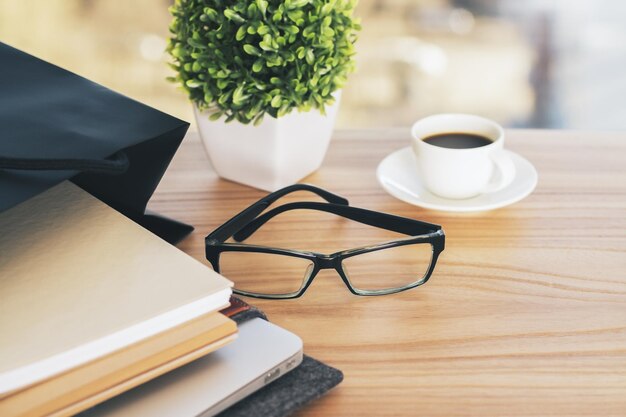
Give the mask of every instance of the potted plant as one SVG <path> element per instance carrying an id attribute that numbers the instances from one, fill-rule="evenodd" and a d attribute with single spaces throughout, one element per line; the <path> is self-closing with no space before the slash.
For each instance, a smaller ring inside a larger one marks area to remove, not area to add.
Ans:
<path id="1" fill-rule="evenodd" d="M 299 180 L 317 169 L 321 164 L 329 143 L 340 97 L 340 90 L 354 67 L 354 44 L 359 25 L 352 15 L 356 0 L 176 0 L 170 10 L 174 18 L 170 26 L 171 37 L 167 49 L 172 58 L 171 66 L 177 74 L 169 80 L 179 83 L 192 101 L 201 138 L 214 167 L 220 177 L 267 190 L 274 190 Z"/>

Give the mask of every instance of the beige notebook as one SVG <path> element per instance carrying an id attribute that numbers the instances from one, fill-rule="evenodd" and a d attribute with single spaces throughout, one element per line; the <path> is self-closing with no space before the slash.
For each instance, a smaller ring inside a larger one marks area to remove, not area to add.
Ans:
<path id="1" fill-rule="evenodd" d="M 154 369 L 162 369 L 163 365 L 180 362 L 180 358 L 185 357 L 201 349 L 206 352 L 206 346 L 214 346 L 217 341 L 220 345 L 236 336 L 236 323 L 218 312 L 213 312 L 172 329 L 158 334 L 147 339 L 51 378 L 10 394 L 0 400 L 0 416 L 42 416 L 56 413 L 68 407 L 106 397 L 106 393 L 119 392 L 120 387 L 129 387 L 128 382 L 154 374 Z"/>
<path id="2" fill-rule="evenodd" d="M 73 404 L 52 414 L 48 417 L 68 417 L 105 401 L 133 388 L 145 383 L 177 368 L 181 367 L 218 349 L 233 341 L 236 336 L 234 335 L 222 339 L 177 358 L 127 380 L 98 394 Z"/>
<path id="3" fill-rule="evenodd" d="M 64 182 L 0 215 L 0 398 L 14 391 L 59 374 L 227 305 L 232 284 L 226 279 L 104 204 L 70 182 Z"/>

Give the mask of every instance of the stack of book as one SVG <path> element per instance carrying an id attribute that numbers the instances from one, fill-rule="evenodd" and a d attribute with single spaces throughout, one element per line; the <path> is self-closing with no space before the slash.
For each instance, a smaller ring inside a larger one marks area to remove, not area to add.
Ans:
<path id="1" fill-rule="evenodd" d="M 0 416 L 43 415 L 63 416 L 74 414 L 202 356 L 230 342 L 236 335 L 236 323 L 217 312 L 228 305 L 232 283 L 136 224 L 71 183 L 64 182 L 33 198 L 0 214 L 0 372 Z"/>

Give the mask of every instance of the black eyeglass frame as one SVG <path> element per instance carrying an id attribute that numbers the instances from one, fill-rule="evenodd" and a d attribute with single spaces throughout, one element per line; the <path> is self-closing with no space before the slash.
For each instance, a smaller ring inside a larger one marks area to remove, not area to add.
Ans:
<path id="1" fill-rule="evenodd" d="M 233 289 L 236 294 L 263 299 L 291 299 L 301 297 L 322 269 L 335 269 L 351 293 L 361 296 L 372 296 L 392 294 L 408 290 L 425 284 L 433 273 L 438 257 L 445 247 L 445 235 L 441 226 L 408 218 L 350 206 L 347 199 L 317 187 L 307 184 L 295 184 L 274 192 L 259 200 L 236 215 L 205 237 L 205 250 L 206 258 L 217 272 L 220 272 L 219 259 L 222 252 L 249 252 L 264 253 L 303 258 L 312 262 L 313 268 L 296 292 L 280 294 L 266 294 Z M 273 217 L 283 212 L 296 209 L 308 209 L 329 212 L 365 224 L 408 235 L 408 237 L 341 251 L 329 254 L 240 243 Z M 430 264 L 424 276 L 405 286 L 378 290 L 366 290 L 355 287 L 351 282 L 342 265 L 343 260 L 366 253 L 418 243 L 427 243 L 431 245 L 432 253 Z M 325 199 L 328 203 L 312 202 L 304 202 L 288 203 L 277 207 L 261 215 L 266 208 L 282 197 L 296 191 L 309 191 Z M 224 243 L 231 237 L 238 243 Z"/>

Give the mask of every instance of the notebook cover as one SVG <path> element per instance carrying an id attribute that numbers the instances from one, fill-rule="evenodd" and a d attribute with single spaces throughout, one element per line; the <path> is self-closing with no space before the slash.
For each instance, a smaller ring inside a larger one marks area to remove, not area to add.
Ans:
<path id="1" fill-rule="evenodd" d="M 173 329 L 166 331 L 114 353 L 42 382 L 7 396 L 0 401 L 0 416 L 20 415 L 47 415 L 80 401 L 99 394 L 117 385 L 212 343 L 237 333 L 235 323 L 221 314 L 214 312 Z"/>
<path id="2" fill-rule="evenodd" d="M 343 373 L 339 370 L 329 366 L 305 354 L 303 361 L 298 367 L 234 405 L 220 413 L 218 417 L 245 417 L 249 416 L 266 417 L 285 417 L 290 415 L 307 404 L 323 395 L 343 380 Z M 236 297 L 231 297 L 231 307 L 221 311 L 238 323 L 258 317 L 268 320 L 264 313 L 255 307 L 250 306 L 242 300 Z"/>
<path id="3" fill-rule="evenodd" d="M 183 252 L 164 241 L 71 183 L 64 182 L 31 199 L 0 214 L 0 295 L 0 398 L 14 391 L 61 373 L 227 305 L 232 283 Z"/>

